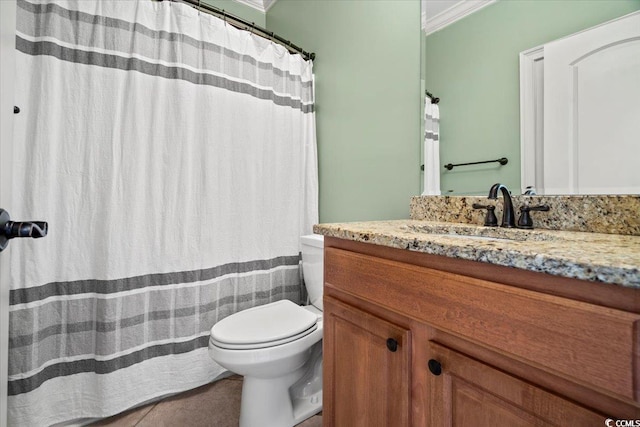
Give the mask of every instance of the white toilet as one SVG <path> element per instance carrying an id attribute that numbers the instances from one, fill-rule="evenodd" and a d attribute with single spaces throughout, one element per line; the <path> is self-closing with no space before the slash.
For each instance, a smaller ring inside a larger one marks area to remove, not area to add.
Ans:
<path id="1" fill-rule="evenodd" d="M 322 313 L 323 271 L 323 236 L 317 235 L 301 236 L 303 275 L 311 305 L 301 307 L 287 299 L 241 311 L 225 318 L 212 327 L 208 353 L 212 359 L 225 368 L 244 377 L 241 402 L 240 427 L 290 427 L 321 411 L 322 407 L 322 336 L 323 332 Z"/>

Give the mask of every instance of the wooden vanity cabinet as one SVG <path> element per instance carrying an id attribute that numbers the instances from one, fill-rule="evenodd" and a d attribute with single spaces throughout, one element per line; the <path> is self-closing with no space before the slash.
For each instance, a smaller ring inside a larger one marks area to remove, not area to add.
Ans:
<path id="1" fill-rule="evenodd" d="M 454 426 L 603 425 L 606 418 L 640 419 L 640 291 L 617 286 L 562 278 L 475 262 L 458 260 L 327 237 L 325 241 L 324 342 L 324 399 L 323 420 L 324 426 Z"/>

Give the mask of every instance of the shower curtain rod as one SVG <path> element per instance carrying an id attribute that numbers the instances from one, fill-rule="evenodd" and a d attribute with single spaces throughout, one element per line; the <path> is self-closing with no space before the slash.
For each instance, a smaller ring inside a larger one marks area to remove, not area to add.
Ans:
<path id="1" fill-rule="evenodd" d="M 438 104 L 440 100 L 440 98 L 436 97 L 428 91 L 425 91 L 426 97 L 427 95 L 430 99 L 431 98 L 433 104 Z"/>
<path id="2" fill-rule="evenodd" d="M 204 11 L 210 14 L 221 18 L 238 29 L 249 31 L 259 36 L 275 42 L 285 47 L 292 53 L 298 53 L 306 60 L 315 60 L 315 53 L 307 52 L 301 48 L 274 33 L 256 25 L 254 23 L 227 12 L 223 9 L 204 3 L 200 0 L 168 0 L 175 2 L 185 3 L 190 5 L 197 9 Z"/>

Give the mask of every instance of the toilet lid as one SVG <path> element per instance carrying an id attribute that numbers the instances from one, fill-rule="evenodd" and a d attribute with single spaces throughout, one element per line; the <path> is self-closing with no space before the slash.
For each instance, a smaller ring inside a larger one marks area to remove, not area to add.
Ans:
<path id="1" fill-rule="evenodd" d="M 211 341 L 220 347 L 231 348 L 258 348 L 282 344 L 294 340 L 310 333 L 317 328 L 317 316 L 313 313 L 288 300 L 283 300 L 245 310 L 227 317 L 214 325 L 211 331 Z"/>

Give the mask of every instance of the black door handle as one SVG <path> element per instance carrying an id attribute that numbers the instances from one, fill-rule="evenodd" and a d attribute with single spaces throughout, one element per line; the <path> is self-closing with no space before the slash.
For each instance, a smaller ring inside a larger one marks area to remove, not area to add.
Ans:
<path id="1" fill-rule="evenodd" d="M 398 342 L 394 339 L 392 338 L 388 338 L 386 342 L 387 348 L 392 352 L 398 351 L 397 350 L 398 346 Z"/>
<path id="2" fill-rule="evenodd" d="M 8 212 L 0 208 L 0 251 L 4 250 L 7 246 L 9 240 L 13 238 L 24 237 L 38 238 L 45 237 L 48 232 L 48 223 L 43 221 L 25 221 L 21 222 L 11 221 Z"/>

